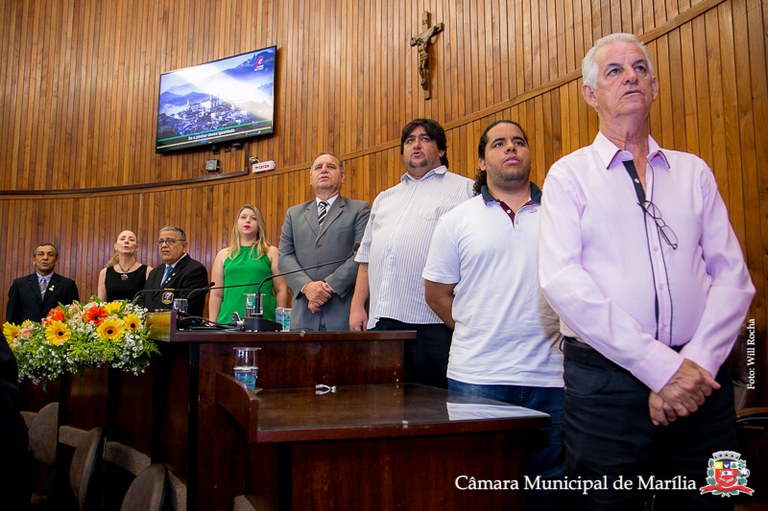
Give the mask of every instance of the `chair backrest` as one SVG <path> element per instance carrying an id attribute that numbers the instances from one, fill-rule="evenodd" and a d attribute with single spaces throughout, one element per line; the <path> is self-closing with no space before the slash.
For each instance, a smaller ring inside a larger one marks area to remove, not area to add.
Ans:
<path id="1" fill-rule="evenodd" d="M 80 510 L 84 509 L 90 485 L 98 459 L 101 458 L 101 450 L 103 439 L 103 431 L 101 427 L 96 427 L 87 432 L 78 441 L 71 462 L 69 474 L 70 485 L 78 504 Z"/>
<path id="2" fill-rule="evenodd" d="M 46 405 L 36 414 L 32 418 L 28 429 L 29 441 L 30 447 L 36 460 L 49 466 L 54 466 L 56 462 L 58 441 L 58 415 L 59 407 L 57 402 L 53 402 Z"/>
<path id="3" fill-rule="evenodd" d="M 166 467 L 162 464 L 153 464 L 141 471 L 131 484 L 122 502 L 121 511 L 162 511 L 168 484 L 168 473 Z"/>

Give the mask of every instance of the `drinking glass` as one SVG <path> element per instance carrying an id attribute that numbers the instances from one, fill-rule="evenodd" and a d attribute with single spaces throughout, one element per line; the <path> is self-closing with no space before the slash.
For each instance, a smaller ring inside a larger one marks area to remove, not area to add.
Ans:
<path id="1" fill-rule="evenodd" d="M 259 300 L 258 309 L 256 306 L 256 301 L 257 293 L 243 293 L 245 300 L 245 304 L 244 308 L 245 312 L 245 317 L 254 317 L 259 316 L 263 314 L 263 302 L 264 294 L 261 295 L 261 300 Z"/>
<path id="2" fill-rule="evenodd" d="M 235 378 L 240 382 L 252 390 L 255 390 L 258 376 L 258 367 L 257 352 L 262 348 L 254 347 L 235 347 L 235 363 L 233 369 Z"/>

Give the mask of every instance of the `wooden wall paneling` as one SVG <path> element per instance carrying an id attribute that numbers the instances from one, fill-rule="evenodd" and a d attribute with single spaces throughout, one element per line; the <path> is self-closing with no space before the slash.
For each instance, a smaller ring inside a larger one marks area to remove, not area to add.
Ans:
<path id="1" fill-rule="evenodd" d="M 672 130 L 672 142 L 671 147 L 675 147 L 682 148 L 686 147 L 686 128 L 687 118 L 685 114 L 685 83 L 689 81 L 689 77 L 685 76 L 683 71 L 684 67 L 682 60 L 683 56 L 681 45 L 681 32 L 679 28 L 669 33 L 668 41 L 669 63 L 670 80 L 675 82 L 675 86 L 671 87 L 670 94 L 670 105 L 672 109 L 673 118 L 670 123 Z"/>
<path id="2" fill-rule="evenodd" d="M 692 24 L 688 23 L 680 27 L 681 58 L 682 98 L 684 104 L 685 134 L 685 147 L 700 147 L 698 125 L 696 118 L 696 106 L 697 86 L 695 68 L 695 59 L 692 28 Z"/>
<path id="3" fill-rule="evenodd" d="M 700 156 L 707 162 L 713 162 L 712 157 L 712 146 L 709 142 L 709 138 L 712 131 L 711 121 L 712 115 L 710 108 L 709 77 L 709 69 L 707 59 L 707 47 L 703 42 L 706 36 L 706 31 L 703 16 L 694 20 L 692 24 L 693 28 L 694 39 L 698 44 L 694 44 L 694 58 L 695 78 L 697 85 L 696 103 L 698 130 L 700 135 L 698 148 Z"/>
<path id="4" fill-rule="evenodd" d="M 552 11 L 552 5 L 551 0 L 539 4 L 539 41 L 542 54 L 540 64 L 542 72 L 541 75 L 541 85 L 544 85 L 557 76 L 556 71 L 553 67 L 553 62 L 556 62 L 557 57 L 554 53 L 555 47 L 554 48 L 556 33 L 549 30 L 552 26 L 552 22 L 549 18 L 557 15 Z"/>
<path id="5" fill-rule="evenodd" d="M 725 174 L 728 164 L 725 143 L 724 102 L 721 74 L 722 62 L 719 44 L 719 26 L 717 12 L 709 11 L 705 14 L 706 31 L 707 63 L 710 75 L 708 79 L 710 95 L 710 105 L 712 120 L 712 129 L 709 140 L 713 150 L 712 159 L 709 163 L 715 174 L 722 195 L 727 198 L 727 178 Z"/>
<path id="6" fill-rule="evenodd" d="M 659 63 L 656 67 L 656 72 L 659 82 L 659 95 L 654 105 L 656 109 L 653 123 L 655 123 L 653 133 L 658 133 L 658 141 L 664 147 L 674 147 L 674 134 L 675 126 L 679 121 L 674 115 L 674 111 L 672 94 L 674 73 L 671 68 L 670 55 L 668 44 L 669 38 L 669 34 L 654 41 L 654 47 L 655 51 L 654 60 Z"/>
<path id="7" fill-rule="evenodd" d="M 668 17 L 667 16 L 667 2 L 654 2 L 654 10 L 655 10 L 654 14 L 655 26 L 660 25 L 667 21 Z"/>
<path id="8" fill-rule="evenodd" d="M 28 45 L 24 45 L 17 42 L 18 46 L 17 59 L 16 58 L 20 78 L 16 83 L 16 93 L 17 103 L 20 107 L 13 122 L 18 126 L 18 130 L 13 130 L 14 138 L 14 142 L 13 146 L 14 156 L 13 164 L 12 168 L 25 169 L 29 168 L 29 163 L 26 159 L 24 149 L 25 140 L 22 135 L 26 132 L 26 116 L 29 111 L 30 93 L 29 95 L 30 82 L 29 77 L 32 64 L 30 56 L 28 55 L 29 49 Z M 29 33 L 30 18 L 19 13 L 20 20 L 18 24 L 18 33 L 19 41 L 29 40 L 31 37 Z"/>
<path id="9" fill-rule="evenodd" d="M 561 104 L 560 96 L 562 87 L 552 91 L 549 98 L 545 98 L 549 101 L 551 111 L 550 118 L 551 123 L 548 138 L 546 142 L 551 151 L 547 155 L 548 166 L 553 163 L 563 154 L 562 149 L 562 129 L 560 108 Z"/>
<path id="10" fill-rule="evenodd" d="M 768 191 L 768 173 L 762 171 L 762 167 L 768 159 L 768 105 L 765 99 L 768 95 L 768 54 L 765 37 L 765 21 L 768 17 L 768 3 L 762 2 L 762 13 L 759 3 L 747 0 L 743 2 L 734 2 L 735 9 L 742 13 L 747 22 L 735 29 L 735 34 L 748 34 L 748 52 L 742 51 L 737 52 L 737 70 L 745 69 L 747 65 L 741 66 L 742 59 L 749 60 L 750 76 L 748 82 L 744 76 L 738 86 L 746 92 L 739 95 L 744 105 L 742 131 L 748 134 L 754 129 L 754 143 L 749 144 L 750 136 L 744 137 L 744 152 L 742 160 L 745 171 L 745 206 L 748 224 L 746 246 L 748 260 L 757 290 L 757 299 L 753 305 L 758 326 L 764 333 L 767 325 L 761 322 L 766 320 L 766 300 L 758 299 L 768 293 L 766 274 L 768 270 L 768 251 L 765 246 L 768 235 L 768 201 L 765 196 Z M 746 28 L 745 32 L 739 32 L 742 25 Z M 752 115 L 753 126 L 748 122 Z M 745 47 L 737 44 L 737 48 Z"/>
<path id="11" fill-rule="evenodd" d="M 642 0 L 642 33 L 649 31 L 655 27 L 654 12 L 654 0 Z"/>
<path id="12" fill-rule="evenodd" d="M 744 208 L 736 206 L 743 203 L 743 172 L 733 172 L 734 163 L 737 168 L 743 169 L 743 163 L 741 159 L 741 145 L 739 123 L 738 102 L 733 100 L 737 98 L 737 75 L 735 67 L 735 49 L 733 45 L 734 38 L 732 13 L 730 4 L 721 4 L 716 8 L 719 24 L 719 36 L 720 53 L 724 56 L 721 60 L 721 68 L 724 120 L 724 130 L 719 136 L 725 144 L 724 153 L 726 161 L 724 181 L 727 185 L 723 193 L 725 202 L 729 207 L 729 213 L 731 221 L 740 240 L 744 240 Z"/>

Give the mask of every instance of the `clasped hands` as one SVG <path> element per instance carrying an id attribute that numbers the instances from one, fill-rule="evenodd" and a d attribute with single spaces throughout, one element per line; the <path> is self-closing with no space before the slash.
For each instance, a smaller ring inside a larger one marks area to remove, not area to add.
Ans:
<path id="1" fill-rule="evenodd" d="M 320 311 L 325 303 L 332 297 L 333 290 L 325 281 L 313 281 L 306 284 L 302 290 L 308 301 L 308 308 L 312 313 L 316 313 Z"/>
<path id="2" fill-rule="evenodd" d="M 662 389 L 657 393 L 651 392 L 649 399 L 649 406 L 651 419 L 654 425 L 667 425 L 680 417 L 685 417 L 696 411 L 713 391 L 719 389 L 720 385 L 709 372 L 691 360 L 685 358 L 683 363 L 677 371 Z"/>

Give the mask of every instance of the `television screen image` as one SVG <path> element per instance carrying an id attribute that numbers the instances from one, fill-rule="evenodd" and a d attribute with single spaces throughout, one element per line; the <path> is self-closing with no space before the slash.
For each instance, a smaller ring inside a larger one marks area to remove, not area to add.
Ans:
<path id="1" fill-rule="evenodd" d="M 165 73 L 160 78 L 157 125 L 156 152 L 164 152 L 220 144 L 273 133 L 274 107 L 274 89 L 276 45 L 251 52 Z"/>

